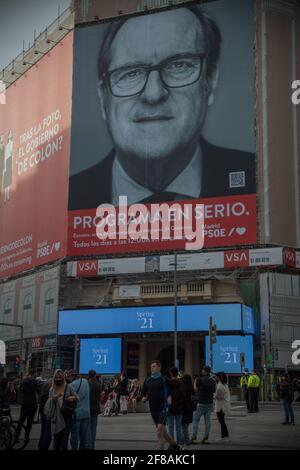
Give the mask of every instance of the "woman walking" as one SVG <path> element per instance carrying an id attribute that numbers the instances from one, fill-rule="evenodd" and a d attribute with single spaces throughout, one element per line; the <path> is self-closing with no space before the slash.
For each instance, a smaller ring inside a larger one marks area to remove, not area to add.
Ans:
<path id="1" fill-rule="evenodd" d="M 52 385 L 49 392 L 49 397 L 45 405 L 44 412 L 47 417 L 51 422 L 51 432 L 54 437 L 54 450 L 67 450 L 68 446 L 68 441 L 73 421 L 73 418 L 77 402 L 79 398 L 77 394 L 74 391 L 71 385 L 66 383 L 64 372 L 60 369 L 55 371 L 53 378 Z"/>
<path id="2" fill-rule="evenodd" d="M 292 404 L 294 398 L 294 394 L 293 385 L 288 374 L 284 374 L 281 381 L 280 386 L 280 398 L 281 398 L 283 402 L 283 406 L 285 415 L 285 419 L 283 423 L 281 424 L 286 425 L 290 424 L 293 425 L 295 424 L 293 407 Z"/>
<path id="3" fill-rule="evenodd" d="M 217 440 L 222 441 L 229 442 L 229 435 L 227 426 L 225 422 L 225 417 L 230 411 L 230 393 L 229 388 L 227 384 L 227 378 L 224 372 L 220 372 L 215 374 L 215 376 L 217 383 L 215 395 L 215 410 L 216 414 L 221 426 L 221 439 Z"/>

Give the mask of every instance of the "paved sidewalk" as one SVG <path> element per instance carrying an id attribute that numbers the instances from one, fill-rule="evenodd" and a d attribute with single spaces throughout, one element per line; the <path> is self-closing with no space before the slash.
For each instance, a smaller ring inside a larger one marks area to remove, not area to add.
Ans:
<path id="1" fill-rule="evenodd" d="M 300 449 L 300 406 L 295 406 L 295 426 L 282 426 L 283 413 L 279 403 L 262 404 L 260 413 L 247 414 L 244 405 L 240 403 L 235 403 L 231 415 L 227 420 L 231 443 L 216 443 L 215 440 L 220 437 L 220 426 L 215 415 L 212 413 L 212 425 L 209 445 L 200 444 L 191 446 L 190 450 L 237 449 L 267 449 L 271 450 L 279 449 L 283 450 Z M 114 417 L 99 417 L 98 422 L 96 448 L 100 450 L 157 450 L 155 429 L 150 416 L 147 412 L 135 414 L 121 415 Z M 40 428 L 40 424 L 34 424 L 28 449 L 37 449 Z M 203 417 L 200 426 L 199 440 L 203 438 L 204 426 Z M 18 410 L 13 410 L 15 415 Z"/>

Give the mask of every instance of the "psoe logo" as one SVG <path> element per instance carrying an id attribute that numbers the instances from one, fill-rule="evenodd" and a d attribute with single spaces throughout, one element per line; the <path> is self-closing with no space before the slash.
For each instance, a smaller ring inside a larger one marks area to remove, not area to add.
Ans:
<path id="1" fill-rule="evenodd" d="M 5 105 L 6 103 L 6 87 L 3 81 L 0 80 L 0 105 Z"/>
<path id="2" fill-rule="evenodd" d="M 6 364 L 6 346 L 4 341 L 0 340 L 0 365 Z"/>
<path id="3" fill-rule="evenodd" d="M 300 103 L 300 80 L 296 80 L 292 82 L 292 89 L 297 90 L 292 93 L 291 99 L 294 105 L 299 105 Z"/>
<path id="4" fill-rule="evenodd" d="M 300 363 L 300 340 L 294 340 L 292 344 L 292 349 L 296 349 L 295 350 L 292 355 L 292 361 L 293 365 L 299 365 Z"/>

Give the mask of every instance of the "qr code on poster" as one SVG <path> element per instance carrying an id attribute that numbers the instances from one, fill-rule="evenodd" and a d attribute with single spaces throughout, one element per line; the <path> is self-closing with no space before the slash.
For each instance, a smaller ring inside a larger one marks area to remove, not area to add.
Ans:
<path id="1" fill-rule="evenodd" d="M 229 173 L 229 184 L 230 188 L 234 188 L 245 187 L 245 172 L 243 171 L 239 171 L 241 172 L 233 172 Z"/>

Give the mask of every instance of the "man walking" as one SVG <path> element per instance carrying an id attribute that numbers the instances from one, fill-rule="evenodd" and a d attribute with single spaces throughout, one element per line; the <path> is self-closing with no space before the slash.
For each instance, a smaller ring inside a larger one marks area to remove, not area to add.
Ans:
<path id="1" fill-rule="evenodd" d="M 196 384 L 196 392 L 198 396 L 198 401 L 197 408 L 194 414 L 193 421 L 193 431 L 191 441 L 192 445 L 197 443 L 197 435 L 201 416 L 204 416 L 205 424 L 205 433 L 203 438 L 201 442 L 203 444 L 208 444 L 208 442 L 211 424 L 211 414 L 213 410 L 213 397 L 216 389 L 216 385 L 215 381 L 211 375 L 211 369 L 209 366 L 205 366 L 202 370 L 202 377 L 198 378 Z"/>
<path id="2" fill-rule="evenodd" d="M 142 391 L 143 399 L 142 399 L 144 403 L 148 397 L 150 412 L 153 420 L 157 429 L 158 445 L 159 450 L 164 450 L 164 444 L 166 440 L 169 444 L 169 450 L 173 450 L 175 451 L 180 450 L 180 447 L 176 444 L 174 440 L 168 433 L 166 427 L 166 423 L 168 412 L 168 408 L 171 402 L 170 391 L 170 381 L 161 374 L 161 363 L 157 360 L 151 361 L 151 376 L 145 380 Z"/>
<path id="3" fill-rule="evenodd" d="M 34 370 L 29 370 L 27 377 L 21 382 L 20 387 L 20 391 L 22 394 L 22 398 L 20 416 L 19 421 L 16 432 L 16 442 L 20 436 L 21 428 L 27 418 L 26 426 L 25 435 L 25 442 L 28 443 L 31 430 L 33 422 L 37 409 L 37 398 L 39 391 L 38 383 L 34 375 Z"/>
<path id="4" fill-rule="evenodd" d="M 83 378 L 78 378 L 78 372 L 72 369 L 67 376 L 70 382 L 75 393 L 79 396 L 79 400 L 75 412 L 75 420 L 72 426 L 71 433 L 71 444 L 72 450 L 77 450 L 79 441 L 80 441 L 79 448 L 81 450 L 86 450 L 90 448 L 90 388 L 87 380 Z"/>

